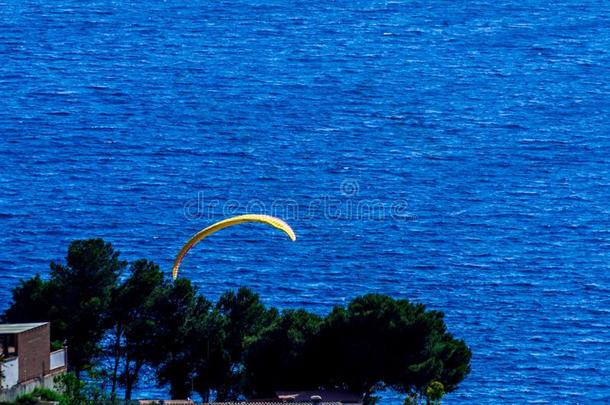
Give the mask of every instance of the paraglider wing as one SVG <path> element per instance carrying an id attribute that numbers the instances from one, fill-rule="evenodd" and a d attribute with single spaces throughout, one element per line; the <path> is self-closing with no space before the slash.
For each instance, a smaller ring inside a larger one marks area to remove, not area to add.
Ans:
<path id="1" fill-rule="evenodd" d="M 235 225 L 247 222 L 257 222 L 267 224 L 283 231 L 287 234 L 292 241 L 296 241 L 296 235 L 290 226 L 281 219 L 267 215 L 247 214 L 226 219 L 218 222 L 204 229 L 193 236 L 183 247 L 178 254 L 174 262 L 172 272 L 172 276 L 174 280 L 176 279 L 181 262 L 188 251 L 195 245 L 208 236 L 222 229 Z"/>

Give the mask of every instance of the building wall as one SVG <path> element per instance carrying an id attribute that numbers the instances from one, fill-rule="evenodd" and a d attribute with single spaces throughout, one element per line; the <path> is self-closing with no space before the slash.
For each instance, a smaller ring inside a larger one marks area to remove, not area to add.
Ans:
<path id="1" fill-rule="evenodd" d="M 14 401 L 17 397 L 30 392 L 39 387 L 57 390 L 58 388 L 55 384 L 54 379 L 61 374 L 65 373 L 65 369 L 57 369 L 59 370 L 43 377 L 36 378 L 25 383 L 17 385 L 6 390 L 0 391 L 0 402 L 6 401 L 7 402 Z"/>
<path id="2" fill-rule="evenodd" d="M 66 365 L 66 353 L 64 349 L 62 349 L 51 353 L 50 356 L 50 370 L 54 370 L 61 367 L 65 367 Z"/>
<path id="3" fill-rule="evenodd" d="M 24 382 L 48 374 L 50 369 L 50 327 L 48 323 L 37 328 L 26 331 L 17 335 L 17 352 L 19 360 L 19 382 Z"/>
<path id="4" fill-rule="evenodd" d="M 0 390 L 9 388 L 17 384 L 19 375 L 18 360 L 17 358 L 13 358 L 0 363 L 0 367 L 1 373 L 3 377 L 0 383 Z"/>

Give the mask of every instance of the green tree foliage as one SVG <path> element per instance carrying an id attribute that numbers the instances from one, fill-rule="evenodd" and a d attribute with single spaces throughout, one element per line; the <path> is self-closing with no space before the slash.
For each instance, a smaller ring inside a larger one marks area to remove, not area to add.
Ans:
<path id="1" fill-rule="evenodd" d="M 245 359 L 246 393 L 251 396 L 258 397 L 272 396 L 277 389 L 310 389 L 317 386 L 319 381 L 317 366 L 311 362 L 312 348 L 312 343 L 320 328 L 322 318 L 302 310 L 287 310 L 269 326 L 262 331 L 258 336 L 251 338 L 246 350 Z"/>
<path id="2" fill-rule="evenodd" d="M 132 263 L 123 282 L 120 277 L 126 264 L 112 246 L 100 239 L 74 241 L 70 245 L 65 264 L 52 263 L 48 281 L 38 275 L 19 284 L 13 291 L 13 302 L 2 318 L 9 322 L 52 321 L 52 339 L 68 342 L 70 366 L 75 373 L 62 382 L 75 404 L 95 403 L 94 393 L 85 393 L 78 373 L 100 366 L 101 341 L 106 342 L 107 367 L 102 371 L 110 377 L 112 401 L 119 385 L 125 388 L 125 399 L 129 400 L 144 368 L 148 366 L 153 369 L 159 385 L 169 385 L 172 398 L 185 398 L 195 391 L 206 401 L 215 395 L 218 400 L 232 400 L 244 395 L 259 397 L 268 396 L 281 389 L 345 388 L 365 395 L 365 403 L 373 403 L 377 391 L 388 388 L 405 394 L 408 402 L 439 401 L 444 394 L 454 391 L 470 371 L 471 352 L 465 343 L 448 332 L 441 312 L 428 310 L 423 305 L 378 294 L 367 295 L 354 299 L 346 308 L 336 307 L 324 318 L 302 310 L 289 310 L 279 314 L 276 309 L 265 307 L 257 294 L 246 288 L 224 293 L 215 306 L 199 294 L 190 281 L 182 278 L 174 282 L 167 280 L 157 265 L 144 259 Z"/>
<path id="3" fill-rule="evenodd" d="M 50 283 L 54 291 L 54 316 L 50 317 L 55 338 L 68 341 L 70 366 L 77 376 L 83 371 L 90 368 L 93 360 L 100 352 L 100 342 L 109 326 L 110 320 L 108 316 L 112 293 L 117 284 L 118 278 L 126 263 L 119 259 L 119 253 L 114 250 L 111 244 L 100 239 L 76 240 L 70 244 L 65 265 L 52 262 Z"/>
<path id="4" fill-rule="evenodd" d="M 437 381 L 432 381 L 426 389 L 426 395 L 431 405 L 441 405 L 441 400 L 445 393 L 444 385 Z"/>
<path id="5" fill-rule="evenodd" d="M 221 296 L 216 306 L 217 311 L 224 321 L 223 326 L 225 337 L 224 345 L 228 356 L 228 361 L 220 367 L 218 379 L 213 386 L 216 390 L 218 400 L 236 400 L 243 390 L 244 350 L 247 341 L 259 335 L 261 331 L 270 326 L 278 317 L 278 311 L 273 308 L 268 310 L 260 300 L 260 296 L 247 287 L 240 287 L 236 292 L 230 290 Z"/>
<path id="6" fill-rule="evenodd" d="M 266 396 L 279 389 L 309 389 L 313 387 L 344 388 L 365 394 L 365 402 L 371 401 L 376 391 L 387 388 L 425 398 L 427 394 L 427 389 L 434 380 L 442 384 L 446 392 L 452 392 L 469 372 L 470 351 L 463 341 L 454 339 L 447 331 L 443 319 L 443 314 L 437 311 L 427 311 L 422 304 L 413 304 L 406 300 L 397 300 L 384 295 L 368 295 L 354 299 L 347 308 L 335 308 L 324 320 L 302 311 L 289 311 L 251 342 L 247 349 L 246 366 L 247 385 L 251 394 Z"/>
<path id="7" fill-rule="evenodd" d="M 37 274 L 32 278 L 27 280 L 21 280 L 19 285 L 12 290 L 12 304 L 6 311 L 3 317 L 5 322 L 21 323 L 32 322 L 40 322 L 49 320 L 49 310 L 54 304 L 54 297 L 48 281 L 42 279 L 41 275 Z"/>
<path id="8" fill-rule="evenodd" d="M 188 281 L 180 279 L 167 290 L 165 298 L 159 302 L 158 313 L 160 317 L 166 316 L 174 311 L 179 311 L 159 328 L 159 345 L 165 348 L 166 357 L 156 364 L 159 383 L 170 385 L 172 398 L 185 398 L 193 389 L 207 402 L 213 391 L 216 395 L 217 400 L 236 399 L 243 391 L 243 358 L 244 346 L 247 339 L 257 334 L 264 328 L 270 325 L 277 316 L 277 311 L 268 309 L 262 304 L 258 295 L 246 288 L 241 288 L 236 292 L 231 291 L 223 294 L 215 306 L 196 293 Z"/>
<path id="9" fill-rule="evenodd" d="M 61 405 L 98 405 L 107 401 L 97 388 L 83 381 L 73 372 L 63 374 L 59 375 L 54 379 L 55 386 L 61 394 L 59 401 Z"/>
<path id="10" fill-rule="evenodd" d="M 51 277 L 47 282 L 38 275 L 28 281 L 22 281 L 20 285 L 13 290 L 13 301 L 3 317 L 8 322 L 20 322 L 51 321 L 52 339 L 60 342 L 67 341 L 69 348 L 70 367 L 79 375 L 82 371 L 90 368 L 94 359 L 100 352 L 99 344 L 109 325 L 108 315 L 112 291 L 116 286 L 120 274 L 126 263 L 118 259 L 119 253 L 114 250 L 111 244 L 100 239 L 76 240 L 70 244 L 65 264 L 51 263 Z"/>
<path id="11" fill-rule="evenodd" d="M 315 353 L 319 362 L 324 361 L 325 366 L 321 372 L 321 383 L 326 386 L 342 386 L 354 391 L 364 393 L 366 399 L 380 389 L 389 388 L 405 393 L 426 397 L 426 388 L 434 381 L 442 383 L 446 392 L 452 392 L 469 372 L 470 351 L 463 341 L 455 339 L 447 332 L 442 313 L 438 311 L 429 311 L 421 304 L 413 304 L 406 300 L 397 300 L 385 295 L 373 294 L 357 298 L 345 309 L 336 307 L 326 319 L 317 337 Z"/>
<path id="12" fill-rule="evenodd" d="M 274 309 L 267 309 L 261 301 L 260 296 L 247 287 L 241 287 L 236 292 L 232 291 L 228 291 L 221 296 L 216 306 L 220 313 L 226 320 L 225 328 L 226 332 L 226 346 L 233 364 L 241 364 L 244 346 L 246 338 L 258 335 L 260 331 L 272 324 L 278 318 L 278 312 Z"/>
<path id="13" fill-rule="evenodd" d="M 178 279 L 165 290 L 162 298 L 157 301 L 154 309 L 159 323 L 156 339 L 156 344 L 163 352 L 164 358 L 153 362 L 157 370 L 157 378 L 160 383 L 169 385 L 172 398 L 185 398 L 189 396 L 193 388 L 195 364 L 196 359 L 192 353 L 198 350 L 194 339 L 197 320 L 201 320 L 201 312 L 207 311 L 212 305 L 202 297 L 198 297 L 194 288 L 188 279 Z"/>
<path id="14" fill-rule="evenodd" d="M 227 365 L 230 361 L 228 353 L 225 348 L 225 339 L 224 320 L 218 311 L 212 308 L 209 302 L 199 296 L 192 315 L 192 325 L 187 332 L 188 336 L 187 340 L 190 344 L 190 354 L 193 360 L 193 388 L 206 403 L 210 398 L 210 392 L 220 386 L 226 386 L 225 378 Z"/>
<path id="15" fill-rule="evenodd" d="M 110 309 L 110 316 L 112 323 L 111 339 L 109 343 L 113 366 L 111 374 L 111 398 L 115 399 L 118 381 L 125 389 L 125 400 L 130 400 L 134 387 L 138 380 L 142 367 L 159 356 L 159 348 L 155 346 L 155 337 L 158 327 L 158 317 L 155 312 L 157 301 L 161 299 L 167 287 L 163 275 L 158 265 L 145 259 L 139 259 L 130 266 L 129 275 L 121 285 L 113 291 Z M 122 371 L 118 370 L 121 365 Z"/>

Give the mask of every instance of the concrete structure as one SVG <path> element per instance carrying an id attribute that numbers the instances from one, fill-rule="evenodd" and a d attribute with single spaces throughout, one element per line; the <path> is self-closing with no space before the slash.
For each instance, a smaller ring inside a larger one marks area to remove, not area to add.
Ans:
<path id="1" fill-rule="evenodd" d="M 66 371 L 67 366 L 66 349 L 50 352 L 50 325 L 47 321 L 42 323 L 12 324 L 0 324 L 0 352 L 4 357 L 4 361 L 0 365 L 3 377 L 0 383 L 0 401 L 13 401 L 17 396 L 31 391 L 37 387 L 53 388 L 53 380 L 55 376 Z"/>
<path id="2" fill-rule="evenodd" d="M 314 390 L 310 391 L 279 391 L 275 393 L 278 399 L 284 402 L 303 402 L 310 401 L 314 403 L 322 401 L 323 402 L 339 403 L 345 405 L 362 405 L 363 396 L 346 390 Z"/>
<path id="3" fill-rule="evenodd" d="M 250 400 L 230 402 L 216 402 L 212 405 L 277 405 L 281 404 L 304 405 L 362 405 L 362 396 L 349 391 L 341 390 L 314 390 L 310 391 L 278 391 L 275 398 Z"/>
<path id="4" fill-rule="evenodd" d="M 268 400 L 250 400 L 227 402 L 217 402 L 197 404 L 190 400 L 140 400 L 136 402 L 133 402 L 133 405 L 203 405 L 280 405 L 285 403 L 289 403 L 292 405 L 344 405 L 344 403 L 338 402 L 331 402 L 319 400 L 299 401 L 298 402 L 275 399 L 270 399 Z"/>

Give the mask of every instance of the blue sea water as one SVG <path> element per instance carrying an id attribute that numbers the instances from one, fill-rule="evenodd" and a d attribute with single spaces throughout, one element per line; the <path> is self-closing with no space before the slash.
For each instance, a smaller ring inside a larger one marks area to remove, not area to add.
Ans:
<path id="1" fill-rule="evenodd" d="M 418 301 L 445 312 L 449 328 L 473 348 L 472 373 L 446 403 L 610 403 L 610 4 L 590 1 L 417 1 L 413 0 L 261 1 L 32 1 L 3 0 L 0 7 L 0 309 L 5 308 L 19 279 L 47 271 L 50 260 L 61 260 L 71 239 L 101 237 L 111 241 L 126 259 L 151 258 L 169 272 L 173 258 L 187 238 L 214 219 L 247 211 L 284 215 L 299 236 L 296 244 L 272 230 L 254 226 L 228 229 L 195 248 L 184 261 L 182 276 L 191 278 L 211 300 L 227 289 L 246 284 L 259 292 L 267 303 L 285 308 L 301 306 L 322 313 L 366 292 L 381 292 Z M 137 395 L 144 397 L 156 393 L 143 385 Z M 383 404 L 397 404 L 399 399 L 389 395 Z"/>

